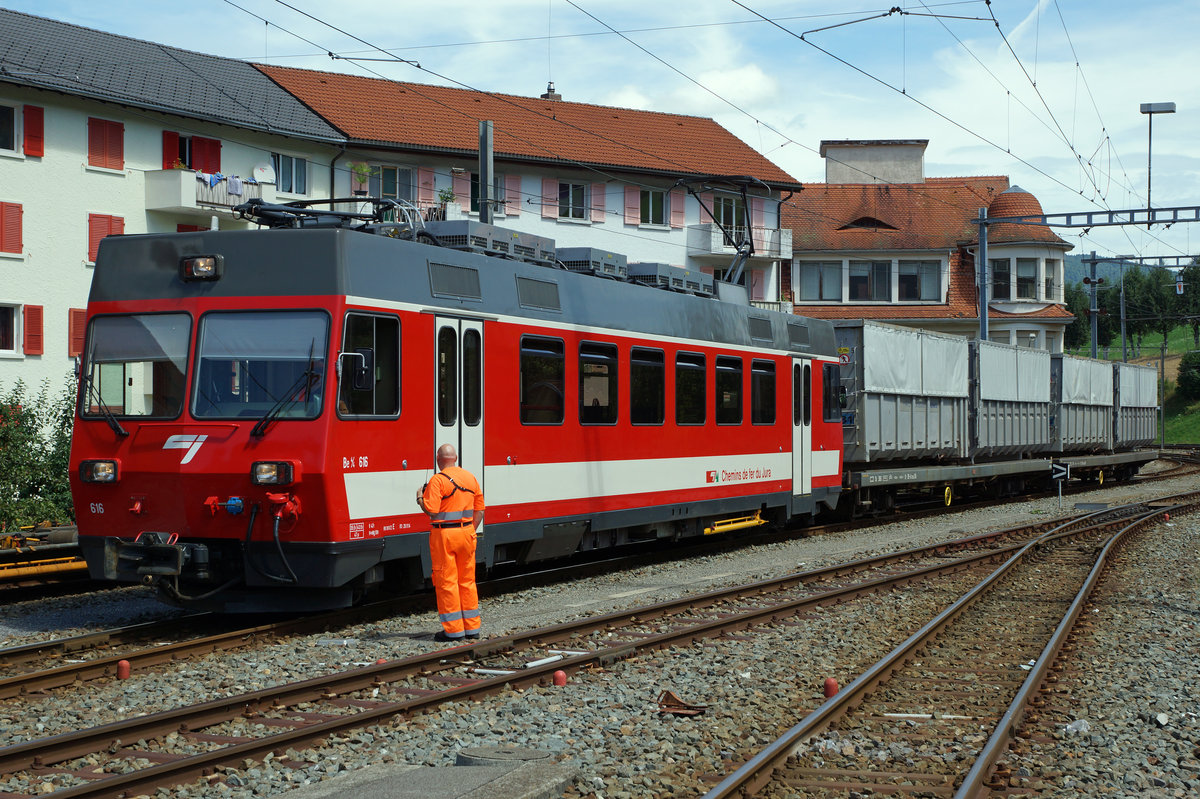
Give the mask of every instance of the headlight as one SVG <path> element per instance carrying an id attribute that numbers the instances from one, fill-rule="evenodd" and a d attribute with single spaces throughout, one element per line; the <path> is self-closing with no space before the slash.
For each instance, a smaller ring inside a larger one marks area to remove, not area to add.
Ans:
<path id="1" fill-rule="evenodd" d="M 183 280 L 187 281 L 206 280 L 216 280 L 220 278 L 223 270 L 223 257 L 220 255 L 189 256 L 182 259 L 180 265 L 180 274 Z"/>
<path id="2" fill-rule="evenodd" d="M 116 460 L 89 460 L 81 462 L 79 469 L 80 480 L 87 483 L 115 483 L 118 479 L 118 465 Z"/>
<path id="3" fill-rule="evenodd" d="M 252 482 L 256 485 L 287 485 L 293 482 L 294 472 L 293 465 L 288 462 L 255 462 L 252 466 L 251 476 Z"/>

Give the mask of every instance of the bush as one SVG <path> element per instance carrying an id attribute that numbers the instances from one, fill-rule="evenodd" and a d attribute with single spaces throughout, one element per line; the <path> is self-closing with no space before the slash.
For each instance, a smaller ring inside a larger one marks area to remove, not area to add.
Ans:
<path id="1" fill-rule="evenodd" d="M 52 397 L 47 380 L 36 395 L 31 395 L 21 380 L 0 397 L 0 529 L 10 530 L 47 521 L 53 524 L 68 524 L 74 521 L 68 476 L 70 445 L 76 389 L 74 377 L 68 379 L 59 394 Z"/>
<path id="2" fill-rule="evenodd" d="M 1185 399 L 1192 401 L 1200 399 L 1200 352 L 1194 351 L 1183 354 L 1181 361 L 1178 376 L 1178 390 Z"/>

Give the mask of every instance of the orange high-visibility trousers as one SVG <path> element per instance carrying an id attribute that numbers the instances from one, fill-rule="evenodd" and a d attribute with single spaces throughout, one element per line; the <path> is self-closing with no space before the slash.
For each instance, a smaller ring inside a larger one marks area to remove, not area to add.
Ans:
<path id="1" fill-rule="evenodd" d="M 446 636 L 453 638 L 462 638 L 468 633 L 475 633 L 481 629 L 481 619 L 475 575 L 476 532 L 469 522 L 461 526 L 440 528 L 435 526 L 430 532 L 430 545 L 432 568 L 432 579 L 441 623 Z"/>

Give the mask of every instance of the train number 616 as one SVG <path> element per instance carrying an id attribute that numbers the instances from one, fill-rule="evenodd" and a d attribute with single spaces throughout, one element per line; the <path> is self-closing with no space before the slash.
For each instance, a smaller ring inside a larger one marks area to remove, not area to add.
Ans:
<path id="1" fill-rule="evenodd" d="M 102 503 L 92 502 L 94 503 L 90 503 L 90 512 L 93 514 L 104 514 L 104 507 Z"/>

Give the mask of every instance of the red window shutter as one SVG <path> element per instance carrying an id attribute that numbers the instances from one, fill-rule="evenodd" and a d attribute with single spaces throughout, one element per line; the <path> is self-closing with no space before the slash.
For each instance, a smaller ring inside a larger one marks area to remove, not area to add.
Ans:
<path id="1" fill-rule="evenodd" d="M 69 341 L 68 352 L 69 358 L 78 356 L 83 352 L 84 337 L 86 326 L 86 309 L 70 308 L 68 312 Z"/>
<path id="2" fill-rule="evenodd" d="M 102 120 L 94 118 L 88 118 L 88 164 L 94 166 L 104 166 L 105 148 L 105 134 Z"/>
<path id="3" fill-rule="evenodd" d="M 221 141 L 200 137 L 192 137 L 192 167 L 196 170 L 212 174 L 221 171 L 220 164 Z"/>
<path id="4" fill-rule="evenodd" d="M 682 189 L 676 189 L 669 192 L 670 216 L 670 226 L 673 228 L 681 228 L 685 226 L 686 218 L 686 192 Z"/>
<path id="5" fill-rule="evenodd" d="M 591 206 L 590 221 L 594 223 L 601 223 L 605 221 L 607 184 L 603 183 L 596 183 L 591 186 L 590 194 Z"/>
<path id="6" fill-rule="evenodd" d="M 557 218 L 559 214 L 559 180 L 551 178 L 545 178 L 542 182 L 542 205 L 541 216 L 544 218 Z"/>
<path id="7" fill-rule="evenodd" d="M 522 201 L 521 192 L 521 175 L 505 175 L 505 205 L 504 210 L 505 214 L 514 216 L 520 214 Z"/>
<path id="8" fill-rule="evenodd" d="M 180 137 L 177 132 L 164 130 L 162 137 L 163 146 L 162 159 L 162 168 L 166 170 L 174 168 L 176 162 L 179 158 L 179 143 Z"/>
<path id="9" fill-rule="evenodd" d="M 418 206 L 424 208 L 433 206 L 435 201 L 434 180 L 434 170 L 430 168 L 418 168 L 417 173 L 417 198 Z"/>
<path id="10" fill-rule="evenodd" d="M 208 231 L 210 228 L 201 226 L 188 224 L 177 224 L 177 233 L 192 232 L 199 232 Z"/>
<path id="11" fill-rule="evenodd" d="M 124 234 L 124 221 L 122 217 L 97 214 L 88 214 L 88 261 L 94 263 L 97 258 L 100 241 L 106 236 Z"/>
<path id="12" fill-rule="evenodd" d="M 106 150 L 107 167 L 119 170 L 124 168 L 123 144 L 124 124 L 115 122 L 108 122 Z"/>
<path id="13" fill-rule="evenodd" d="M 120 170 L 124 168 L 123 145 L 124 124 L 118 122 L 93 118 L 88 118 L 88 163 L 92 166 Z"/>
<path id="14" fill-rule="evenodd" d="M 109 235 L 123 235 L 124 231 L 124 222 L 123 217 L 114 217 L 110 217 L 110 224 Z"/>
<path id="15" fill-rule="evenodd" d="M 23 349 L 25 355 L 43 355 L 44 351 L 43 320 L 43 306 L 25 305 L 24 309 L 23 339 Z"/>
<path id="16" fill-rule="evenodd" d="M 624 223 L 627 225 L 638 225 L 640 222 L 640 211 L 641 191 L 637 186 L 628 185 L 624 187 Z"/>
<path id="17" fill-rule="evenodd" d="M 23 252 L 22 231 L 22 219 L 23 209 L 20 204 L 0 202 L 0 252 L 19 254 Z"/>
<path id="18" fill-rule="evenodd" d="M 470 198 L 470 186 L 471 182 L 469 173 L 454 173 L 452 176 L 452 183 L 455 199 L 465 210 L 469 210 Z"/>
<path id="19" fill-rule="evenodd" d="M 36 106 L 25 105 L 23 109 L 24 140 L 23 145 L 23 151 L 26 156 L 44 157 L 44 108 Z"/>

